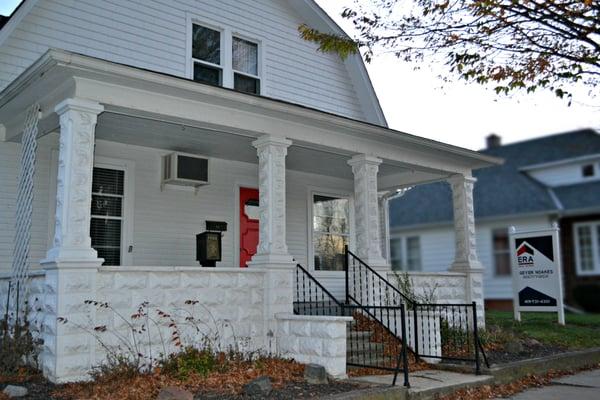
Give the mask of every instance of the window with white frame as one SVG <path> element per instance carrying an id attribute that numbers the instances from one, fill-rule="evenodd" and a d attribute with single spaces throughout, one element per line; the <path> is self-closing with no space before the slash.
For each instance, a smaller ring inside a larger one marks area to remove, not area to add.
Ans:
<path id="1" fill-rule="evenodd" d="M 260 94 L 261 90 L 259 43 L 232 34 L 229 30 L 217 30 L 193 23 L 192 28 L 192 55 L 193 70 L 192 74 L 193 80 L 213 85 L 228 87 L 243 92 L 255 94 Z M 231 43 L 230 47 L 225 43 Z"/>
<path id="2" fill-rule="evenodd" d="M 312 243 L 313 247 L 314 269 L 320 271 L 344 271 L 344 266 L 345 248 L 348 244 L 350 229 L 349 198 L 327 196 L 314 194 L 312 207 L 313 221 Z"/>
<path id="3" fill-rule="evenodd" d="M 233 37 L 232 56 L 232 65 L 234 77 L 234 89 L 239 91 L 256 94 L 260 94 L 260 84 L 258 58 L 258 44 L 237 37 Z"/>
<path id="4" fill-rule="evenodd" d="M 578 275 L 600 275 L 600 221 L 593 222 L 574 224 L 574 239 L 575 243 L 577 271 Z"/>
<path id="5" fill-rule="evenodd" d="M 91 216 L 90 233 L 93 248 L 98 252 L 98 257 L 103 258 L 105 260 L 103 265 L 121 265 L 122 240 L 124 215 L 124 185 L 125 171 L 118 169 L 112 169 L 100 167 L 95 167 L 93 171 Z"/>
<path id="6" fill-rule="evenodd" d="M 495 275 L 498 276 L 507 276 L 511 275 L 510 253 L 508 228 L 492 229 L 492 244 Z"/>
<path id="7" fill-rule="evenodd" d="M 223 70 L 221 56 L 221 32 L 219 31 L 195 24 L 193 24 L 192 37 L 193 80 L 217 86 L 223 85 Z"/>
<path id="8" fill-rule="evenodd" d="M 407 271 L 418 271 L 422 269 L 420 236 L 393 237 L 390 241 L 390 255 L 392 267 L 394 270 Z"/>

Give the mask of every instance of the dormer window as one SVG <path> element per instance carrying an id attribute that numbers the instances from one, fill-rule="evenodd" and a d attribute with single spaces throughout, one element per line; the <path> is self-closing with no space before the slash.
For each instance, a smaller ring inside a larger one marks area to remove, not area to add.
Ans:
<path id="1" fill-rule="evenodd" d="M 582 166 L 582 176 L 585 178 L 590 178 L 595 176 L 595 168 L 594 164 L 589 164 Z"/>
<path id="2" fill-rule="evenodd" d="M 260 95 L 261 89 L 259 43 L 233 35 L 229 29 L 219 30 L 193 23 L 192 28 L 191 48 L 192 70 L 192 76 L 193 80 L 217 86 L 221 86 L 234 89 L 238 91 Z"/>

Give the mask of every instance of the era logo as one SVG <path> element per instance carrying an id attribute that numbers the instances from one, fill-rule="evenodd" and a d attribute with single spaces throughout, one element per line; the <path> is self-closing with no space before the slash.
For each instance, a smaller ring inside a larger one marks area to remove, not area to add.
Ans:
<path id="1" fill-rule="evenodd" d="M 529 246 L 525 243 L 522 243 L 517 250 L 517 259 L 519 266 L 523 266 L 532 265 L 534 264 L 533 253 L 534 255 L 534 250 Z"/>
<path id="2" fill-rule="evenodd" d="M 530 255 L 525 255 L 517 257 L 518 263 L 519 265 L 526 264 L 533 264 L 534 262 L 533 257 Z"/>

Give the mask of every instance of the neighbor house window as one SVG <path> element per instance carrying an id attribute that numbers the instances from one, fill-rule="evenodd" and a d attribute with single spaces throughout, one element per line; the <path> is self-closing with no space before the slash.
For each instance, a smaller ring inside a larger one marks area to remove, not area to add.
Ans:
<path id="1" fill-rule="evenodd" d="M 221 86 L 223 81 L 223 71 L 221 59 L 221 32 L 208 28 L 199 25 L 193 24 L 192 36 L 193 80 L 214 85 Z"/>
<path id="2" fill-rule="evenodd" d="M 191 54 L 193 67 L 193 80 L 217 86 L 223 86 L 247 93 L 260 94 L 261 88 L 259 57 L 259 44 L 255 42 L 232 35 L 230 30 L 219 31 L 196 24 L 192 24 Z"/>
<path id="3" fill-rule="evenodd" d="M 105 260 L 103 265 L 121 265 L 121 242 L 123 225 L 124 193 L 124 171 L 113 169 L 95 167 L 93 171 L 92 194 L 91 217 L 90 235 L 92 243 L 92 247 L 98 252 L 98 257 L 103 258 Z"/>
<path id="4" fill-rule="evenodd" d="M 347 198 L 318 195 L 313 195 L 313 232 L 312 237 L 313 243 L 314 265 L 314 270 L 329 271 L 343 271 L 344 267 L 345 247 L 348 243 L 350 226 L 349 221 L 349 201 Z"/>
<path id="5" fill-rule="evenodd" d="M 495 273 L 496 276 L 506 276 L 511 275 L 510 253 L 508 229 L 503 228 L 501 229 L 493 229 L 492 234 L 493 254 Z"/>
<path id="6" fill-rule="evenodd" d="M 407 271 L 418 271 L 422 269 L 420 236 L 408 236 L 406 237 L 395 237 L 390 240 L 390 255 L 392 267 L 394 270 Z"/>
<path id="7" fill-rule="evenodd" d="M 600 274 L 600 221 L 595 222 L 576 224 L 574 226 L 577 273 L 580 275 L 593 275 Z"/>
<path id="8" fill-rule="evenodd" d="M 594 164 L 590 164 L 582 166 L 582 175 L 584 178 L 588 178 L 596 176 L 595 175 L 595 168 Z"/>

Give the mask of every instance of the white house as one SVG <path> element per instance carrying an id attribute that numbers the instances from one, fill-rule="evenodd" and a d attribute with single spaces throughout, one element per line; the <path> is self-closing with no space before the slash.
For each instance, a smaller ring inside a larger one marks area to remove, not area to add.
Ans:
<path id="1" fill-rule="evenodd" d="M 477 252 L 484 267 L 484 294 L 487 306 L 494 308 L 512 309 L 512 287 L 508 235 L 509 227 L 514 226 L 519 230 L 532 230 L 552 227 L 554 222 L 560 225 L 566 300 L 570 305 L 578 305 L 575 292 L 581 285 L 598 282 L 600 273 L 600 135 L 592 129 L 583 129 L 520 142 L 501 145 L 499 136 L 493 135 L 488 138 L 488 147 L 481 153 L 503 158 L 505 164 L 476 171 L 475 202 Z M 390 203 L 391 245 L 391 261 L 396 268 L 414 271 L 441 271 L 454 257 L 452 218 L 452 195 L 449 186 L 440 182 L 415 187 Z"/>
<path id="2" fill-rule="evenodd" d="M 56 381 L 79 379 L 104 356 L 91 339 L 73 327 L 57 323 L 57 317 L 88 318 L 84 300 L 110 301 L 114 307 L 127 312 L 146 300 L 165 308 L 194 297 L 231 325 L 256 348 L 279 350 L 291 340 L 302 340 L 288 352 L 300 360 L 322 362 L 334 376 L 345 374 L 345 319 L 292 316 L 294 270 L 299 262 L 340 297 L 345 292 L 341 258 L 346 244 L 367 263 L 385 273 L 391 268 L 382 254 L 382 199 L 397 188 L 437 179 L 449 179 L 454 187 L 457 242 L 457 256 L 445 265 L 461 283 L 459 301 L 482 303 L 480 265 L 475 254 L 471 171 L 498 163 L 494 157 L 388 129 L 360 56 L 341 60 L 337 55 L 318 53 L 315 46 L 300 39 L 296 28 L 303 23 L 325 31 L 344 34 L 312 0 L 264 1 L 237 0 L 119 1 L 24 0 L 0 31 L 0 269 L 4 274 L 0 294 L 5 299 L 8 283 L 31 278 L 30 293 L 42 302 L 40 334 L 44 341 L 41 359 L 45 375 Z M 215 268 L 201 268 L 196 260 L 196 235 L 206 230 L 206 221 L 216 221 L 223 230 L 221 257 Z M 297 339 L 291 326 L 333 326 L 328 337 L 303 329 L 306 337 Z M 340 221 L 339 230 L 323 229 L 322 221 Z M 327 340 L 342 340 L 334 355 Z"/>

